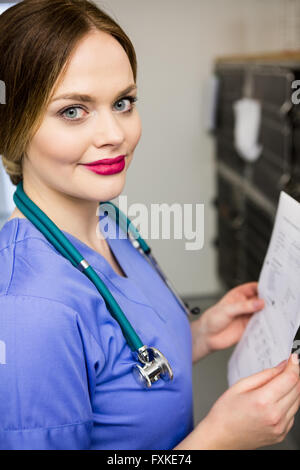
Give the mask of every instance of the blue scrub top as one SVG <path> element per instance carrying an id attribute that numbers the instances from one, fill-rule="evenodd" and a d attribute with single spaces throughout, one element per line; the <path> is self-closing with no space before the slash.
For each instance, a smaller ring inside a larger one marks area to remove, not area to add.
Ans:
<path id="1" fill-rule="evenodd" d="M 0 449 L 141 449 L 164 450 L 174 448 L 193 428 L 192 369 L 192 351 L 191 332 L 188 317 L 171 292 L 152 267 L 132 245 L 129 239 L 107 237 L 107 242 L 127 278 L 120 276 L 103 256 L 69 233 L 63 232 L 103 280 L 144 343 L 157 348 L 166 356 L 173 370 L 174 378 L 171 382 L 158 381 L 149 389 L 144 389 L 135 381 L 131 369 L 135 361 L 119 325 L 109 312 L 102 297 L 91 281 L 58 252 L 28 219 L 15 218 L 6 222 L 0 234 Z M 115 229 L 115 222 L 109 219 L 110 229 Z"/>

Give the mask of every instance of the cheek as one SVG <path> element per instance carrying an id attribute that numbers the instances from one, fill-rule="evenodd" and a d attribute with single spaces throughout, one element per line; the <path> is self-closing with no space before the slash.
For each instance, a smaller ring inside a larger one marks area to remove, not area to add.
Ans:
<path id="1" fill-rule="evenodd" d="M 45 119 L 42 125 L 32 139 L 29 151 L 32 155 L 39 155 L 39 158 L 51 159 L 52 162 L 61 163 L 71 163 L 76 161 L 80 158 L 84 148 L 85 148 L 85 140 L 83 131 L 74 129 L 75 126 L 67 125 L 63 123 L 58 125 L 55 120 L 49 119 L 50 120 Z"/>
<path id="2" fill-rule="evenodd" d="M 142 133 L 142 128 L 140 116 L 136 113 L 130 125 L 127 130 L 127 139 L 130 145 L 131 149 L 132 152 L 134 149 L 138 143 Z"/>

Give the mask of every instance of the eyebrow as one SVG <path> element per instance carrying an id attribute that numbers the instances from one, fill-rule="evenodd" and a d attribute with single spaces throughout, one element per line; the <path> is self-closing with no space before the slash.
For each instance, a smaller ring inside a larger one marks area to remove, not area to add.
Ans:
<path id="1" fill-rule="evenodd" d="M 53 99 L 52 102 L 63 99 L 80 101 L 82 102 L 93 103 L 97 100 L 95 98 L 91 96 L 86 94 L 74 93 L 71 93 L 67 94 L 61 95 Z M 121 92 L 118 95 L 115 99 L 116 100 L 120 99 L 120 98 L 129 93 L 132 91 L 137 89 L 137 87 L 134 83 L 125 89 Z"/>

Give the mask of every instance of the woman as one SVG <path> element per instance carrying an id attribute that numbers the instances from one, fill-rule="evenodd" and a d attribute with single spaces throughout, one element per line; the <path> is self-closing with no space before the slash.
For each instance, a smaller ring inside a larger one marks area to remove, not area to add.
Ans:
<path id="1" fill-rule="evenodd" d="M 172 365 L 174 379 L 169 382 L 157 381 L 150 390 L 143 390 L 132 376 L 133 358 L 120 327 L 111 315 L 94 285 L 49 243 L 39 230 L 16 208 L 0 232 L 0 261 L 1 269 L 0 298 L 1 340 L 6 348 L 6 360 L 0 367 L 0 449 L 193 449 L 254 448 L 281 441 L 291 427 L 299 404 L 299 386 L 298 367 L 293 361 L 241 380 L 222 395 L 202 422 L 193 428 L 192 401 L 192 363 L 213 351 L 231 346 L 239 340 L 251 315 L 263 307 L 263 301 L 257 297 L 257 283 L 246 284 L 232 290 L 198 319 L 190 324 L 184 312 L 160 278 L 128 240 L 99 237 L 97 209 L 100 201 L 108 201 L 118 196 L 123 190 L 126 174 L 141 134 L 141 125 L 136 106 L 136 61 L 134 49 L 128 37 L 114 21 L 92 3 L 85 0 L 25 0 L 5 12 L 0 18 L 0 79 L 6 83 L 6 105 L 0 106 L 0 150 L 6 170 L 15 186 L 22 180 L 25 193 L 63 232 L 100 276 L 144 342 L 161 350 Z M 124 156 L 122 168 L 116 172 L 97 174 L 85 165 L 99 160 Z"/>

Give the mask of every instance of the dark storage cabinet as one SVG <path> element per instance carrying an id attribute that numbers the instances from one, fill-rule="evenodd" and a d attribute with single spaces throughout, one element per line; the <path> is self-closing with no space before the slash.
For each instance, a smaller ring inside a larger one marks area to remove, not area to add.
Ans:
<path id="1" fill-rule="evenodd" d="M 295 61 L 257 59 L 233 61 L 223 60 L 217 64 L 215 70 L 219 80 L 216 133 L 217 181 L 217 212 L 218 234 L 217 246 L 218 252 L 218 271 L 221 279 L 229 288 L 244 282 L 258 280 L 258 278 L 270 238 L 280 192 L 282 189 L 300 201 L 300 105 L 292 104 L 292 94 L 296 91 L 292 87 L 293 81 L 300 78 L 300 57 Z M 262 153 L 256 162 L 249 163 L 242 159 L 236 151 L 234 145 L 234 115 L 233 108 L 235 101 L 245 96 L 251 97 L 261 102 L 261 122 L 259 134 L 259 142 L 262 146 Z"/>

